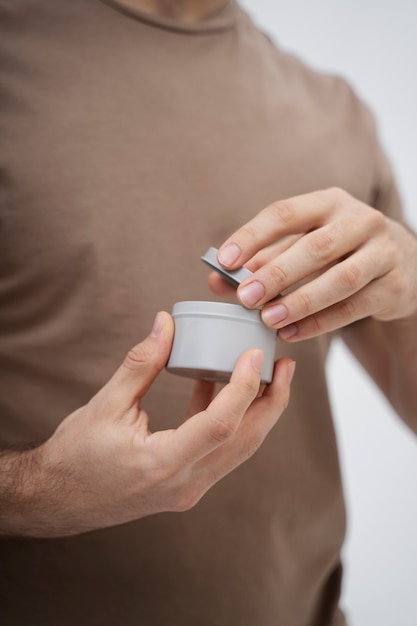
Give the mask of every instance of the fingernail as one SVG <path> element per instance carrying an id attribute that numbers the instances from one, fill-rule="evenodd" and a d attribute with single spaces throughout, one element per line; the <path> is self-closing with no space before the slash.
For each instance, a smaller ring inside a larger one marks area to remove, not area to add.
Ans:
<path id="1" fill-rule="evenodd" d="M 268 325 L 273 325 L 281 322 L 286 319 L 288 315 L 288 310 L 282 303 L 278 303 L 267 307 L 262 311 L 262 318 L 264 322 Z"/>
<path id="2" fill-rule="evenodd" d="M 256 304 L 265 294 L 265 289 L 263 285 L 257 281 L 255 281 L 248 284 L 243 287 L 239 288 L 238 293 L 240 300 L 247 306 L 252 306 Z"/>
<path id="3" fill-rule="evenodd" d="M 264 354 L 262 350 L 257 349 L 253 351 L 251 359 L 251 363 L 254 370 L 261 374 L 263 365 L 264 358 Z"/>
<path id="4" fill-rule="evenodd" d="M 221 264 L 225 266 L 230 266 L 234 264 L 238 259 L 241 253 L 240 247 L 236 244 L 232 243 L 233 244 L 228 244 L 223 248 L 220 249 L 218 253 L 218 259 Z"/>
<path id="5" fill-rule="evenodd" d="M 155 318 L 152 329 L 151 333 L 151 337 L 152 336 L 156 338 L 160 335 L 163 328 L 163 316 L 159 313 L 158 313 Z"/>
<path id="6" fill-rule="evenodd" d="M 279 337 L 283 339 L 287 339 L 296 335 L 298 331 L 298 328 L 296 324 L 291 324 L 279 330 Z"/>
<path id="7" fill-rule="evenodd" d="M 292 380 L 293 379 L 296 367 L 296 363 L 297 362 L 293 361 L 288 365 L 287 374 L 288 383 L 291 384 Z"/>

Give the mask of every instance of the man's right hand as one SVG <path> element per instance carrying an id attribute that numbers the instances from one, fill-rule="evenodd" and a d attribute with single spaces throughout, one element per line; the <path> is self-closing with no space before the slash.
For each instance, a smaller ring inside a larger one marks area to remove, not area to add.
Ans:
<path id="1" fill-rule="evenodd" d="M 129 352 L 124 362 L 111 379 L 89 402 L 66 418 L 48 441 L 37 448 L 23 452 L 6 452 L 0 456 L 0 534 L 19 536 L 50 537 L 68 536 L 123 523 L 162 511 L 184 511 L 193 507 L 211 486 L 254 453 L 287 405 L 294 363 L 287 358 L 277 362 L 272 382 L 260 396 L 259 391 L 263 354 L 258 350 L 249 350 L 239 359 L 230 381 L 213 400 L 214 385 L 200 381 L 196 383 L 189 407 L 187 420 L 176 429 L 152 433 L 149 428 L 149 418 L 139 403 L 168 360 L 173 338 L 173 319 L 166 313 L 159 313 L 149 336 Z"/>

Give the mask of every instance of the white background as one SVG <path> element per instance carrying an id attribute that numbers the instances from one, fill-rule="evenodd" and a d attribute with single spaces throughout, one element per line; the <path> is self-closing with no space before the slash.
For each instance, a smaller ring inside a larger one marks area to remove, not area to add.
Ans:
<path id="1" fill-rule="evenodd" d="M 345 349 L 339 344 L 332 348 L 328 368 L 330 390 L 335 416 L 348 509 L 348 534 L 344 553 L 345 575 L 342 602 L 352 626 L 417 626 L 417 439 L 398 419 L 375 387 Z M 316 68 L 345 76 L 373 110 L 378 122 L 383 143 L 392 161 L 410 224 L 417 229 L 417 0 L 241 0 L 241 4 L 262 28 L 268 32 L 278 45 L 293 52 Z"/>

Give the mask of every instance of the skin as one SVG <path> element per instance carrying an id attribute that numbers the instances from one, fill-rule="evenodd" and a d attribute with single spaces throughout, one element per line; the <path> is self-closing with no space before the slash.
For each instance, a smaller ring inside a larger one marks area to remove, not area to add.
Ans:
<path id="1" fill-rule="evenodd" d="M 254 453 L 288 404 L 290 384 L 295 364 L 287 358 L 277 362 L 272 382 L 262 395 L 260 388 L 263 353 L 259 350 L 248 351 L 238 361 L 230 382 L 214 397 L 214 384 L 201 381 L 196 383 L 185 421 L 176 429 L 152 433 L 148 416 L 141 406 L 142 399 L 168 360 L 174 333 L 174 325 L 170 314 L 162 312 L 157 316 L 152 332 L 143 342 L 132 349 L 112 378 L 88 403 L 67 417 L 48 441 L 34 449 L 23 451 L 4 451 L 0 458 L 0 532 L 4 535 L 42 537 L 63 537 L 119 524 L 163 511 L 184 511 L 194 506 L 210 487 Z"/>
<path id="2" fill-rule="evenodd" d="M 340 329 L 347 344 L 374 379 L 402 418 L 417 432 L 417 397 L 415 390 L 417 371 L 417 238 L 406 226 L 390 219 L 340 189 L 335 188 L 315 192 L 272 203 L 230 236 L 219 249 L 219 260 L 227 269 L 237 269 L 244 264 L 255 273 L 240 285 L 237 294 L 240 303 L 249 308 L 262 308 L 262 317 L 267 326 L 277 329 L 280 340 L 293 343 Z M 228 285 L 217 275 L 210 275 L 211 289 L 220 294 L 231 293 Z"/>
<path id="3" fill-rule="evenodd" d="M 136 9 L 155 16 L 180 20 L 186 23 L 194 23 L 204 19 L 219 10 L 225 5 L 227 0 L 118 0 L 128 8 Z"/>

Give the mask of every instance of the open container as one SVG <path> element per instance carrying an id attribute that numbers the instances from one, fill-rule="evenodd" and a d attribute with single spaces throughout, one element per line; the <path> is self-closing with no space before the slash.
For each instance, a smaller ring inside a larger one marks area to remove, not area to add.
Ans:
<path id="1" fill-rule="evenodd" d="M 187 377 L 219 382 L 227 382 L 240 355 L 247 350 L 257 347 L 264 352 L 264 360 L 261 378 L 261 383 L 270 383 L 272 379 L 276 344 L 276 331 L 267 327 L 262 321 L 259 310 L 249 310 L 237 304 L 206 301 L 186 301 L 175 303 L 172 312 L 175 325 L 174 341 L 167 367 L 168 372 Z M 217 249 L 210 248 L 202 259 L 235 286 L 252 274 L 246 267 L 235 271 L 227 271 L 217 262 Z"/>

